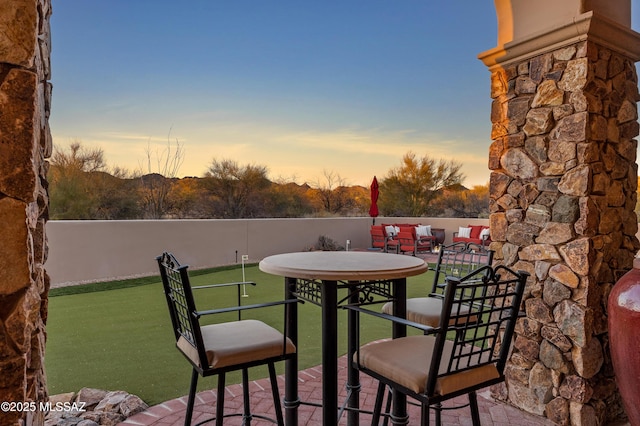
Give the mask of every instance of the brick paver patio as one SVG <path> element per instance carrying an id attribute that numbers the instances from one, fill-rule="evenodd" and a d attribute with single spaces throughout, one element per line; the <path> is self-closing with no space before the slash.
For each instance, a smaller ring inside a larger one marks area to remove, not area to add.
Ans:
<path id="1" fill-rule="evenodd" d="M 553 423 L 543 418 L 522 411 L 514 407 L 493 400 L 489 397 L 488 390 L 479 393 L 478 401 L 482 425 L 494 425 L 499 426 L 515 425 L 522 426 L 553 425 Z M 129 418 L 121 425 L 138 426 L 183 426 L 187 397 L 185 396 L 150 407 L 145 411 Z M 321 367 L 315 367 L 299 372 L 299 395 L 302 400 L 317 403 L 321 403 Z M 267 378 L 251 382 L 251 403 L 254 413 L 273 417 L 273 405 L 269 382 Z M 200 392 L 197 396 L 192 424 L 214 417 L 215 412 L 216 390 Z M 225 405 L 225 413 L 237 413 L 242 411 L 242 390 L 240 385 L 231 385 L 226 388 Z M 361 384 L 360 403 L 362 409 L 370 410 L 373 405 L 377 383 L 365 375 L 361 375 Z M 442 417 L 443 425 L 472 425 L 468 406 L 459 409 L 444 411 Z M 299 425 L 322 425 L 322 408 L 303 404 L 299 408 Z M 347 396 L 344 387 L 344 379 L 346 375 L 346 357 L 342 356 L 339 362 L 341 382 L 341 396 Z M 408 405 L 411 425 L 419 424 L 420 411 L 418 407 Z M 225 420 L 225 425 L 242 425 L 242 417 L 233 417 Z M 464 405 L 467 401 L 467 397 L 458 397 L 446 405 Z M 360 416 L 362 426 L 369 424 L 371 417 L 363 412 Z M 254 418 L 252 425 L 265 425 L 273 423 Z M 279 376 L 280 390 L 282 395 L 284 387 L 284 376 Z M 346 425 L 346 414 L 340 421 L 340 425 Z"/>

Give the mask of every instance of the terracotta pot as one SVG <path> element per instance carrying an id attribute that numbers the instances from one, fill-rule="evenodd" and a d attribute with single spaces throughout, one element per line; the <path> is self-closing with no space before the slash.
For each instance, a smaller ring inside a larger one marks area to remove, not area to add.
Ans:
<path id="1" fill-rule="evenodd" d="M 640 378 L 640 258 L 635 258 L 633 269 L 620 278 L 613 288 L 608 300 L 608 320 L 611 355 L 617 383 L 631 425 L 640 426 L 640 394 L 639 390 Z"/>

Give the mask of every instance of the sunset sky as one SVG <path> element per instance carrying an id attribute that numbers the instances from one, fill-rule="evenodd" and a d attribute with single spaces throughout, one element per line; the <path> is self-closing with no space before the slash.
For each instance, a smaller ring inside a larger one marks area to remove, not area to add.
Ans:
<path id="1" fill-rule="evenodd" d="M 325 171 L 340 175 L 348 184 L 368 185 L 375 174 L 381 179 L 408 152 L 462 162 L 467 186 L 488 183 L 487 156 L 490 139 L 489 72 L 476 55 L 497 46 L 495 9 L 491 0 L 430 1 L 426 0 L 190 0 L 183 2 L 160 0 L 53 0 L 52 31 L 52 64 L 53 104 L 50 122 L 55 146 L 64 148 L 77 139 L 86 146 L 103 148 L 108 165 L 147 172 L 147 148 L 154 154 L 165 148 L 168 140 L 180 142 L 187 154 L 178 176 L 202 176 L 214 158 L 268 166 L 270 178 L 312 183 L 322 182 Z M 634 0 L 634 28 L 638 29 L 640 17 Z"/>

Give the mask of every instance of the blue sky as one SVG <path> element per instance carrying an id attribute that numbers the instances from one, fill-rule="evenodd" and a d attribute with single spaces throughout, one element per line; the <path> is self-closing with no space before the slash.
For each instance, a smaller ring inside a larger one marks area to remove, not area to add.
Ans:
<path id="1" fill-rule="evenodd" d="M 179 176 L 202 176 L 213 159 L 227 159 L 268 166 L 270 177 L 312 183 L 323 182 L 324 171 L 338 174 L 349 184 L 368 185 L 375 174 L 381 179 L 408 152 L 462 162 L 467 186 L 487 183 L 489 174 L 486 164 L 490 137 L 489 72 L 476 55 L 496 46 L 497 34 L 494 2 L 487 0 L 430 1 L 426 0 L 191 0 L 184 2 L 161 0 L 53 0 L 52 31 L 53 44 L 52 57 L 53 106 L 50 122 L 55 146 L 64 147 L 77 138 L 87 147 L 102 147 L 108 164 L 146 172 L 146 149 L 156 152 L 177 139 L 186 150 Z M 634 28 L 640 22 L 634 9 Z"/>

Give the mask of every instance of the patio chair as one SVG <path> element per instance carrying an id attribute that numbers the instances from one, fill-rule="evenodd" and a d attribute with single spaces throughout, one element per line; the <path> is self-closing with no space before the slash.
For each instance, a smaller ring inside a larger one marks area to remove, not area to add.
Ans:
<path id="1" fill-rule="evenodd" d="M 197 287 L 191 287 L 186 265 L 180 265 L 172 254 L 164 252 L 157 260 L 174 331 L 178 350 L 183 354 L 193 367 L 185 420 L 185 426 L 191 425 L 197 383 L 199 376 L 204 377 L 218 375 L 216 411 L 216 426 L 222 426 L 224 417 L 235 416 L 243 416 L 243 424 L 250 424 L 252 416 L 271 421 L 280 425 L 284 424 L 275 370 L 275 362 L 296 357 L 296 347 L 284 334 L 258 320 L 241 320 L 241 311 L 298 302 L 291 300 L 222 308 L 202 311 L 196 309 L 192 289 L 210 289 L 233 286 L 238 287 L 238 305 L 240 305 L 240 285 L 256 285 L 252 282 L 215 284 Z M 251 413 L 250 408 L 248 380 L 248 368 L 266 364 L 268 367 L 276 416 L 276 420 Z M 225 373 L 242 369 L 242 378 L 244 410 L 242 414 L 224 415 Z M 238 320 L 201 326 L 200 317 L 221 313 L 237 312 Z"/>
<path id="2" fill-rule="evenodd" d="M 484 250 L 476 244 L 459 242 L 446 246 L 441 246 L 435 268 L 433 281 L 429 292 L 426 297 L 408 298 L 406 304 L 406 318 L 410 321 L 435 327 L 439 325 L 447 276 L 460 277 L 464 276 L 481 267 L 492 264 L 494 251 Z M 393 314 L 393 302 L 389 302 L 382 306 L 382 312 L 389 315 Z"/>
<path id="3" fill-rule="evenodd" d="M 383 318 L 421 330 L 424 334 L 405 337 L 373 343 L 360 347 L 352 360 L 354 367 L 378 380 L 379 384 L 373 414 L 372 425 L 377 425 L 380 419 L 386 386 L 417 400 L 421 406 L 421 425 L 429 425 L 430 407 L 436 410 L 436 425 L 441 424 L 442 402 L 464 394 L 468 395 L 473 425 L 480 426 L 476 390 L 504 381 L 504 371 L 528 275 L 525 271 L 515 272 L 503 266 L 495 267 L 485 266 L 464 277 L 448 277 L 438 327 L 432 327 L 355 306 L 345 308 Z"/>
<path id="4" fill-rule="evenodd" d="M 387 238 L 385 234 L 382 226 L 378 225 L 372 225 L 370 229 L 371 241 L 371 247 L 376 249 L 380 249 L 381 251 L 386 252 L 387 250 Z"/>
<path id="5" fill-rule="evenodd" d="M 396 238 L 397 233 L 394 229 L 392 232 L 392 227 L 393 229 L 397 228 L 393 225 L 381 225 L 382 232 L 385 238 L 385 252 L 392 253 L 397 253 L 398 249 L 398 242 Z"/>
<path id="6" fill-rule="evenodd" d="M 453 233 L 452 242 L 465 242 L 478 244 L 483 250 L 487 249 L 492 241 L 490 235 L 490 227 L 483 225 L 469 225 L 466 227 L 459 227 L 459 230 Z"/>
<path id="7" fill-rule="evenodd" d="M 436 236 L 422 236 L 418 237 L 416 231 L 416 227 L 411 227 L 409 228 L 401 228 L 400 232 L 397 234 L 398 248 L 398 252 L 402 254 L 411 253 L 414 257 L 419 253 L 426 252 L 430 252 L 434 246 L 436 240 Z"/>

